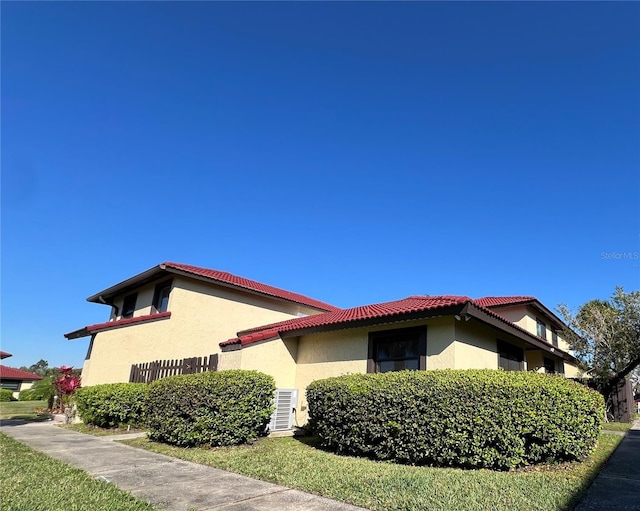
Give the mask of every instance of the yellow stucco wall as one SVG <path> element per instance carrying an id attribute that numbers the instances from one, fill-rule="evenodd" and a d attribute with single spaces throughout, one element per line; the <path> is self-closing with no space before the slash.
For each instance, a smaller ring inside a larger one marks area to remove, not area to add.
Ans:
<path id="1" fill-rule="evenodd" d="M 276 388 L 296 388 L 296 368 L 297 340 L 293 339 L 287 339 L 283 340 L 278 338 L 270 341 L 257 343 L 251 346 L 251 349 L 242 350 L 242 355 L 239 368 L 247 370 L 257 370 L 273 376 L 275 380 Z"/>
<path id="2" fill-rule="evenodd" d="M 170 318 L 147 323 L 137 324 L 96 333 L 89 361 L 85 361 L 82 374 L 84 386 L 128 381 L 132 364 L 162 359 L 176 359 L 194 356 L 204 356 L 219 352 L 219 343 L 234 337 L 239 330 L 317 312 L 304 306 L 180 277 L 174 277 L 168 309 L 172 313 Z M 149 314 L 155 282 L 140 289 L 134 316 Z M 148 297 L 148 306 L 144 305 L 144 297 Z"/>
<path id="3" fill-rule="evenodd" d="M 461 320 L 454 323 L 456 341 L 454 345 L 455 351 L 455 369 L 498 369 L 497 334 L 496 330 L 478 322 Z"/>
<path id="4" fill-rule="evenodd" d="M 544 354 L 539 350 L 534 351 L 529 351 L 525 353 L 526 359 L 527 369 L 531 371 L 536 371 L 540 373 L 545 373 L 544 364 Z"/>
<path id="5" fill-rule="evenodd" d="M 564 364 L 564 371 L 565 377 L 570 378 L 576 378 L 583 377 L 584 375 L 580 369 L 576 366 L 565 361 Z"/>

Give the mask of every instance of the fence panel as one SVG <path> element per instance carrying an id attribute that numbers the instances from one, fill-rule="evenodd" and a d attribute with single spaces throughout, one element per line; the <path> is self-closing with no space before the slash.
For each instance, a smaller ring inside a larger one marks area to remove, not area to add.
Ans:
<path id="1" fill-rule="evenodd" d="M 170 376 L 185 374 L 193 374 L 210 371 L 216 371 L 218 366 L 218 354 L 212 354 L 207 357 L 193 357 L 181 359 L 158 360 L 150 362 L 144 362 L 132 365 L 131 368 L 129 382 L 140 383 L 150 383 L 158 379 Z"/>

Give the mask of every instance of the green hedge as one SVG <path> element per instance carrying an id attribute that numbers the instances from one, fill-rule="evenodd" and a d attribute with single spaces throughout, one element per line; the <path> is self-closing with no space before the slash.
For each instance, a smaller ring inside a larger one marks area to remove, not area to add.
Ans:
<path id="1" fill-rule="evenodd" d="M 251 443 L 264 434 L 272 412 L 275 387 L 273 378 L 265 374 L 254 371 L 231 370 L 225 371 L 175 376 L 157 380 L 150 385 L 147 397 L 149 435 L 150 439 L 180 446 L 196 446 L 203 445 L 218 446 Z"/>
<path id="2" fill-rule="evenodd" d="M 412 464 L 507 470 L 532 464 L 583 459 L 594 449 L 604 416 L 604 404 L 601 394 L 562 377 L 529 372 L 510 372 L 491 370 L 444 370 L 440 371 L 408 371 L 379 374 L 349 375 L 312 382 L 309 386 L 306 395 L 309 406 L 310 425 L 320 438 L 323 446 L 336 452 Z"/>
<path id="3" fill-rule="evenodd" d="M 11 390 L 7 389 L 0 389 L 0 402 L 8 402 L 13 400 L 13 393 Z"/>
<path id="4" fill-rule="evenodd" d="M 24 389 L 19 392 L 19 401 L 34 401 L 42 399 L 31 389 Z"/>
<path id="5" fill-rule="evenodd" d="M 77 390 L 74 396 L 79 415 L 85 423 L 107 428 L 125 425 L 141 426 L 145 424 L 145 394 L 148 386 L 143 383 L 115 383 L 84 387 Z"/>

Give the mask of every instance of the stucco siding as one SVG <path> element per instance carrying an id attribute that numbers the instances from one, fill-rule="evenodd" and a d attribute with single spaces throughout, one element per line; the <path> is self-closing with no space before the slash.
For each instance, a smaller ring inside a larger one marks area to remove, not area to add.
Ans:
<path id="1" fill-rule="evenodd" d="M 312 381 L 349 373 L 366 373 L 368 349 L 368 331 L 362 328 L 325 332 L 301 336 L 298 341 L 298 366 L 295 387 L 303 391 Z"/>
<path id="2" fill-rule="evenodd" d="M 96 334 L 90 356 L 83 368 L 83 382 L 85 386 L 107 383 L 128 381 L 132 364 L 162 359 L 176 359 L 195 356 L 203 356 L 220 352 L 219 343 L 235 337 L 238 331 L 258 325 L 272 323 L 316 311 L 307 307 L 228 288 L 214 286 L 198 281 L 174 276 L 169 301 L 170 318 L 157 321 L 108 330 Z M 136 307 L 148 298 L 149 308 L 136 309 L 136 316 L 149 313 L 156 282 L 140 289 Z"/>
<path id="3" fill-rule="evenodd" d="M 427 324 L 427 352 L 426 369 L 430 370 L 454 368 L 456 363 L 456 356 L 454 342 L 455 337 L 454 320 L 453 316 L 444 318 L 438 318 L 417 324 Z"/>
<path id="4" fill-rule="evenodd" d="M 497 337 L 497 332 L 491 328 L 476 322 L 468 321 L 455 321 L 455 366 L 451 366 L 457 369 L 498 369 Z"/>
<path id="5" fill-rule="evenodd" d="M 576 366 L 565 361 L 564 364 L 564 373 L 565 377 L 570 378 L 577 378 L 582 377 L 584 376 L 581 370 Z"/>
<path id="6" fill-rule="evenodd" d="M 241 361 L 240 368 L 247 370 L 257 370 L 270 375 L 275 379 L 276 388 L 295 388 L 296 380 L 296 363 L 297 341 L 288 339 L 284 340 L 280 339 L 276 339 L 266 342 L 258 343 L 243 351 Z"/>
<path id="7" fill-rule="evenodd" d="M 542 351 L 535 350 L 537 351 L 530 351 L 525 354 L 526 359 L 527 367 L 529 371 L 536 371 L 540 373 L 545 373 L 544 364 L 544 356 Z"/>

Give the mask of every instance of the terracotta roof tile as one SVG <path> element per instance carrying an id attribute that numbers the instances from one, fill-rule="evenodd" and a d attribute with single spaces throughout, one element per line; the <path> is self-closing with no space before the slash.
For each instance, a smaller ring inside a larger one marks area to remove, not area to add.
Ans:
<path id="1" fill-rule="evenodd" d="M 13 380 L 41 380 L 43 376 L 41 376 L 18 369 L 2 365 L 0 365 L 0 378 L 4 379 Z"/>
<path id="2" fill-rule="evenodd" d="M 353 323 L 363 320 L 379 318 L 389 318 L 414 312 L 428 311 L 458 305 L 462 305 L 471 301 L 470 297 L 462 296 L 411 296 L 404 299 L 376 304 L 368 305 L 345 309 L 299 318 L 284 321 L 238 332 L 239 337 L 219 344 L 223 346 L 234 344 L 248 344 L 276 336 L 280 333 L 329 325 L 340 325 L 344 328 L 348 328 Z"/>
<path id="3" fill-rule="evenodd" d="M 63 335 L 68 339 L 74 339 L 87 336 L 102 331 L 114 328 L 157 320 L 170 317 L 172 312 L 164 312 L 153 314 L 140 316 L 95 324 L 87 326 Z"/>
<path id="4" fill-rule="evenodd" d="M 339 310 L 339 308 L 325 302 L 319 301 L 306 296 L 288 291 L 226 272 L 173 262 L 166 262 L 161 265 L 162 266 L 179 270 L 212 280 L 268 295 L 326 311 L 330 311 Z"/>
<path id="5" fill-rule="evenodd" d="M 489 308 L 497 306 L 503 306 L 514 305 L 518 304 L 529 303 L 538 300 L 532 296 L 514 296 L 496 297 L 492 297 L 491 296 L 479 298 L 474 300 L 475 303 L 480 306 Z"/>
<path id="6" fill-rule="evenodd" d="M 7 358 L 12 356 L 12 354 L 7 352 L 3 351 L 0 350 L 0 359 L 2 359 Z"/>

